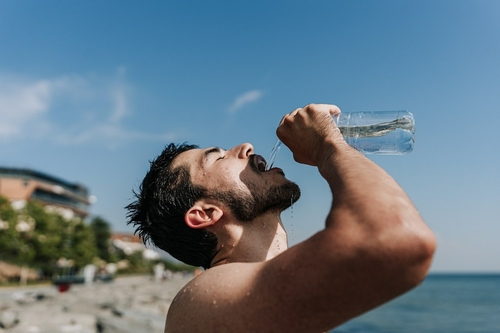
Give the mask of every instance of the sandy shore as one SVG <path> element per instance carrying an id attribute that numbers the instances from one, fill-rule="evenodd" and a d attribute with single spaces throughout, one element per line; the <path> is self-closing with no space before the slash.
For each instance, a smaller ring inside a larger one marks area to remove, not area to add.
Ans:
<path id="1" fill-rule="evenodd" d="M 192 279 L 192 275 L 185 276 L 178 274 L 167 280 L 155 281 L 151 276 L 119 277 L 108 283 L 95 283 L 91 285 L 72 285 L 68 291 L 61 293 L 53 286 L 16 287 L 0 288 L 0 333 L 78 333 L 119 332 L 123 333 L 134 332 L 163 332 L 166 314 L 172 300 L 176 294 L 188 281 Z"/>

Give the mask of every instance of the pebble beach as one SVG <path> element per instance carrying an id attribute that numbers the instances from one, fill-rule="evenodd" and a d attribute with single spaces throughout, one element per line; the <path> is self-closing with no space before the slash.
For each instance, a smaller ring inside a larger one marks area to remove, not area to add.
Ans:
<path id="1" fill-rule="evenodd" d="M 134 332 L 163 332 L 167 312 L 171 302 L 177 293 L 194 275 L 179 274 L 173 275 L 167 279 L 156 280 L 151 276 L 138 276 L 118 277 L 110 282 L 95 282 L 89 285 L 81 284 L 73 284 L 66 292 L 60 292 L 56 286 L 50 285 L 19 287 L 0 287 L 0 333 L 100 333 L 119 332 L 123 333 Z"/>

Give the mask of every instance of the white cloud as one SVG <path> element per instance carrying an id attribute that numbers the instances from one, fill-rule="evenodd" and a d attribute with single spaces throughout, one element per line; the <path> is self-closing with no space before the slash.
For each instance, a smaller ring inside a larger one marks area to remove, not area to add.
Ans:
<path id="1" fill-rule="evenodd" d="M 112 86 L 111 91 L 113 103 L 113 111 L 109 121 L 115 123 L 126 117 L 129 113 L 127 101 L 128 86 L 125 79 L 126 70 L 124 67 L 120 67 L 117 72 L 118 77 L 116 81 Z"/>
<path id="2" fill-rule="evenodd" d="M 124 68 L 119 68 L 116 75 L 112 77 L 82 76 L 65 76 L 49 79 L 28 79 L 0 74 L 0 143 L 10 140 L 27 139 L 44 139 L 61 144 L 70 145 L 74 144 L 97 143 L 113 146 L 131 140 L 162 140 L 166 138 L 173 139 L 172 135 L 146 133 L 125 127 L 123 120 L 132 114 L 129 98 L 134 93 L 131 85 L 125 80 L 125 72 Z"/>
<path id="3" fill-rule="evenodd" d="M 228 109 L 229 113 L 234 113 L 236 112 L 248 104 L 258 101 L 263 95 L 263 92 L 259 90 L 252 90 L 240 95 L 235 99 L 233 103 Z"/>
<path id="4" fill-rule="evenodd" d="M 49 80 L 41 80 L 27 83 L 14 80 L 11 78 L 0 78 L 0 139 L 4 139 L 23 135 L 23 131 L 28 124 L 41 121 L 44 115 L 48 110 L 53 89 L 53 86 Z"/>
<path id="5" fill-rule="evenodd" d="M 127 103 L 126 94 L 123 88 L 124 87 L 117 87 L 113 92 L 114 109 L 110 119 L 114 124 L 124 118 L 127 114 Z"/>

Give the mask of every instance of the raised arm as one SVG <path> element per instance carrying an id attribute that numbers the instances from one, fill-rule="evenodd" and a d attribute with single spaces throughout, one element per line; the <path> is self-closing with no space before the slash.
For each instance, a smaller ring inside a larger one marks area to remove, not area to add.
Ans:
<path id="1" fill-rule="evenodd" d="M 287 256 L 311 260 L 310 264 L 303 265 L 302 279 L 309 279 L 313 286 L 303 292 L 319 295 L 314 305 L 316 311 L 325 315 L 320 319 L 328 323 L 325 328 L 336 326 L 403 293 L 419 284 L 427 273 L 435 248 L 435 238 L 404 191 L 387 173 L 356 150 L 347 145 L 330 115 L 340 112 L 337 107 L 329 105 L 311 105 L 302 109 L 298 109 L 283 118 L 277 133 L 280 138 L 292 151 L 297 162 L 316 166 L 330 186 L 333 198 L 332 206 L 325 223 L 325 229 L 302 244 L 289 250 L 283 257 Z M 313 274 L 304 270 L 314 270 Z"/>

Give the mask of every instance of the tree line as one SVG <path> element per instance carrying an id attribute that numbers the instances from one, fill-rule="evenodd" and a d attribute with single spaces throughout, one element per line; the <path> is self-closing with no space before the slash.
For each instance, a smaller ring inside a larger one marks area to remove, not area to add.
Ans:
<path id="1" fill-rule="evenodd" d="M 118 249 L 110 247 L 111 228 L 109 223 L 100 217 L 94 217 L 88 222 L 79 218 L 67 219 L 55 212 L 47 211 L 41 204 L 34 202 L 28 202 L 23 209 L 14 209 L 8 199 L 0 196 L 0 261 L 4 261 L 21 266 L 26 266 L 37 269 L 47 277 L 57 273 L 58 267 L 57 263 L 62 257 L 66 262 L 70 261 L 76 271 L 89 264 L 110 263 L 127 260 L 129 264 L 128 272 L 143 273 L 150 272 L 152 265 L 158 263 L 144 260 L 139 252 L 128 256 Z M 179 265 L 163 260 L 168 268 L 175 270 L 191 269 L 189 266 Z"/>

